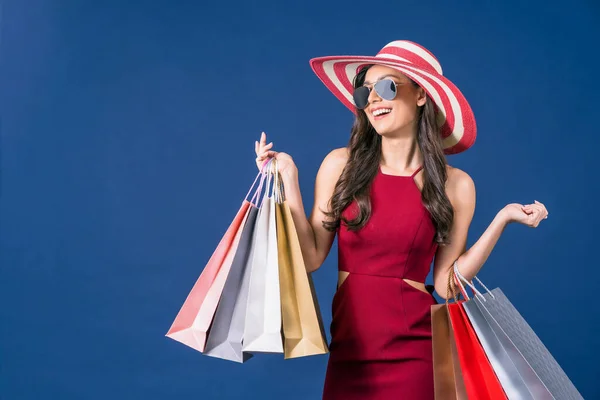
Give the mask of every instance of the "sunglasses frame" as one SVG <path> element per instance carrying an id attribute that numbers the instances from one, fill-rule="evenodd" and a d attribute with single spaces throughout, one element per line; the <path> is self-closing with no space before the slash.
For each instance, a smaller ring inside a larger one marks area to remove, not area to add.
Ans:
<path id="1" fill-rule="evenodd" d="M 368 99 L 373 89 L 374 89 L 377 95 L 381 98 L 388 101 L 395 99 L 398 93 L 397 87 L 406 84 L 405 82 L 397 83 L 392 79 L 387 77 L 368 85 L 364 85 L 364 84 L 359 87 L 354 89 L 353 95 L 353 99 L 355 104 L 357 108 L 364 110 L 369 104 Z M 386 98 L 380 94 L 380 93 L 377 89 L 377 85 L 381 83 L 388 81 L 394 84 L 394 88 L 395 90 L 393 98 Z M 368 93 L 366 99 L 366 103 L 364 107 L 357 107 L 356 102 L 355 95 L 357 90 L 362 88 L 368 88 Z"/>

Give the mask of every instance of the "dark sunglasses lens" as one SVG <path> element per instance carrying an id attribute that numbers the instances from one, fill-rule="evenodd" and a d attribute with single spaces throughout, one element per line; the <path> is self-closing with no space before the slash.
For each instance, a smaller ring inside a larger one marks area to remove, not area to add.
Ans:
<path id="1" fill-rule="evenodd" d="M 396 95 L 396 87 L 395 82 L 390 79 L 384 79 L 377 82 L 374 86 L 376 92 L 382 99 L 390 101 L 394 99 Z"/>
<path id="2" fill-rule="evenodd" d="M 366 86 L 362 86 L 355 89 L 353 95 L 354 100 L 356 107 L 360 109 L 364 109 L 368 104 L 369 90 Z"/>

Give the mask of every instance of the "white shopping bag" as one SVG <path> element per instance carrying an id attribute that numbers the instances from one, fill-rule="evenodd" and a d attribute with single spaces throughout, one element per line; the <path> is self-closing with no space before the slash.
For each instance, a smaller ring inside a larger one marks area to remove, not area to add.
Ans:
<path id="1" fill-rule="evenodd" d="M 282 323 L 278 257 L 274 190 L 270 190 L 270 179 L 268 183 L 256 225 L 257 230 L 254 240 L 254 250 L 252 262 L 245 321 L 243 350 L 251 352 L 283 353 Z M 273 160 L 273 164 L 274 188 L 278 187 L 278 177 L 277 160 Z"/>

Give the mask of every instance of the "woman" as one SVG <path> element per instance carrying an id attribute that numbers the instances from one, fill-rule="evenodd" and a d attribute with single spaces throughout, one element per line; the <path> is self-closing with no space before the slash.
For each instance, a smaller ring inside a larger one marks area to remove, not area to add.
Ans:
<path id="1" fill-rule="evenodd" d="M 270 157 L 277 158 L 287 200 L 295 223 L 308 273 L 317 270 L 326 258 L 337 233 L 338 240 L 339 281 L 332 308 L 330 356 L 325 381 L 323 399 L 434 399 L 430 307 L 437 302 L 424 285 L 433 261 L 434 289 L 440 297 L 447 298 L 447 276 L 455 261 L 461 273 L 470 280 L 478 273 L 508 223 L 518 222 L 535 228 L 547 214 L 546 207 L 537 201 L 529 205 L 509 204 L 500 210 L 486 231 L 472 247 L 466 250 L 466 241 L 475 206 L 475 186 L 469 174 L 447 164 L 445 155 L 464 151 L 474 143 L 476 132 L 475 122 L 470 106 L 460 91 L 443 75 L 438 60 L 423 47 L 408 41 L 395 41 L 387 45 L 374 57 L 322 57 L 311 60 L 312 69 L 325 84 L 356 116 L 348 146 L 331 151 L 324 159 L 316 177 L 314 206 L 310 218 L 306 218 L 298 181 L 298 171 L 290 155 L 274 151 L 264 133 L 255 145 L 257 167 Z"/>

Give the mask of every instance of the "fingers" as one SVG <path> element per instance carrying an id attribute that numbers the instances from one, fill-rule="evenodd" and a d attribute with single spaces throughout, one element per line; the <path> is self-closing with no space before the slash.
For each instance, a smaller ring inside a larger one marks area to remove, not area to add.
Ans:
<path id="1" fill-rule="evenodd" d="M 525 205 L 524 210 L 528 214 L 529 218 L 528 225 L 534 227 L 538 226 L 542 219 L 547 219 L 548 215 L 546 208 L 543 204 L 536 200 L 535 199 L 534 204 Z"/>
<path id="2" fill-rule="evenodd" d="M 529 206 L 532 211 L 540 220 L 546 218 L 548 213 L 542 203 L 535 201 L 535 203 L 530 205 Z"/>
<path id="3" fill-rule="evenodd" d="M 256 156 L 256 162 L 259 169 L 264 168 L 265 162 L 267 159 L 274 158 L 278 153 L 270 149 L 274 146 L 272 142 L 268 144 L 266 142 L 266 134 L 262 131 L 261 136 L 259 141 L 255 141 L 254 145 L 255 149 Z"/>
<path id="4" fill-rule="evenodd" d="M 261 158 L 269 157 L 273 156 L 276 152 L 268 149 L 270 149 L 270 147 L 266 147 L 268 148 L 260 149 L 259 150 L 258 157 L 263 157 Z"/>
<path id="5" fill-rule="evenodd" d="M 544 214 L 543 218 L 546 219 L 548 218 L 548 212 L 545 206 L 540 202 L 536 200 L 535 199 L 535 204 L 541 207 L 542 213 Z"/>
<path id="6" fill-rule="evenodd" d="M 260 143 L 259 141 L 255 141 L 255 152 L 257 156 L 257 157 L 264 153 L 265 151 L 269 150 L 273 147 L 273 143 L 266 144 L 266 135 L 264 132 L 261 134 Z"/>
<path id="7" fill-rule="evenodd" d="M 266 151 L 259 154 L 256 159 L 257 162 L 261 162 L 268 158 L 275 157 L 277 154 L 277 152 L 273 151 Z"/>
<path id="8" fill-rule="evenodd" d="M 255 152 L 258 154 L 264 152 L 264 150 L 266 150 L 270 149 L 273 145 L 273 143 L 272 142 L 266 145 L 259 144 L 256 140 L 255 143 Z"/>
<path id="9" fill-rule="evenodd" d="M 521 223 L 527 226 L 532 227 L 536 227 L 540 224 L 543 219 L 547 219 L 548 213 L 546 207 L 539 201 L 535 200 L 533 204 L 526 204 L 524 205 L 515 203 L 508 205 L 514 209 L 519 209 L 525 214 L 520 216 L 515 216 L 516 220 Z"/>
<path id="10" fill-rule="evenodd" d="M 525 205 L 526 206 L 521 206 L 521 210 L 528 215 L 532 214 L 533 211 L 529 206 Z"/>

